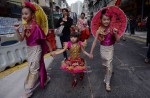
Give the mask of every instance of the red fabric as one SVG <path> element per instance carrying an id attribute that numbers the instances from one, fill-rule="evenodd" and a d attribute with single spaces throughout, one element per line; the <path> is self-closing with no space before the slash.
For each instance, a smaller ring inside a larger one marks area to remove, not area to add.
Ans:
<path id="1" fill-rule="evenodd" d="M 121 0 L 117 0 L 115 4 L 117 6 L 119 6 L 121 4 Z"/>
<path id="2" fill-rule="evenodd" d="M 105 14 L 105 16 L 112 18 L 113 15 L 111 11 L 108 9 Z"/>
<path id="3" fill-rule="evenodd" d="M 81 31 L 80 40 L 83 41 L 89 38 L 90 36 L 90 32 L 88 28 L 84 29 L 86 30 Z"/>
<path id="4" fill-rule="evenodd" d="M 91 27 L 92 33 L 95 38 L 96 34 L 96 33 L 99 27 L 102 25 L 100 19 L 101 13 L 103 9 L 107 9 L 111 12 L 112 16 L 111 21 L 109 27 L 112 29 L 116 28 L 117 30 L 118 28 L 118 35 L 121 37 L 125 31 L 127 22 L 126 16 L 124 12 L 118 7 L 114 6 L 108 6 L 110 7 L 105 7 L 103 8 L 99 11 L 97 13 L 93 18 L 91 22 Z"/>
<path id="5" fill-rule="evenodd" d="M 70 27 L 70 31 L 73 32 L 75 32 L 75 27 Z"/>
<path id="6" fill-rule="evenodd" d="M 52 49 L 52 50 L 56 50 L 56 42 L 55 37 L 54 30 L 49 30 L 49 32 L 47 36 L 47 41 L 49 42 Z"/>
<path id="7" fill-rule="evenodd" d="M 32 10 L 36 11 L 36 7 L 31 3 L 29 2 L 25 2 L 25 6 L 27 6 L 31 8 Z"/>

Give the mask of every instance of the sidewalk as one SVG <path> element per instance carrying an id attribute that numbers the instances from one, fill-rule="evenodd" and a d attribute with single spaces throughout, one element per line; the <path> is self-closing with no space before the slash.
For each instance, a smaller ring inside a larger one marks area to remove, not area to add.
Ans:
<path id="1" fill-rule="evenodd" d="M 135 35 L 131 35 L 131 36 L 136 37 L 143 38 L 141 39 L 146 39 L 147 37 L 147 32 L 146 31 L 140 32 L 141 31 L 137 31 L 136 30 Z M 129 36 L 131 34 L 127 32 L 124 34 Z"/>
<path id="2" fill-rule="evenodd" d="M 5 78 L 0 78 L 0 97 L 3 98 L 21 98 L 19 97 L 23 94 L 24 90 L 24 81 L 26 77 L 28 71 L 28 67 L 26 66 L 25 68 L 18 70 L 9 75 L 4 77 Z M 44 60 L 46 65 L 46 69 L 49 70 L 48 68 L 49 68 L 53 60 L 53 58 L 51 57 L 49 57 Z"/>

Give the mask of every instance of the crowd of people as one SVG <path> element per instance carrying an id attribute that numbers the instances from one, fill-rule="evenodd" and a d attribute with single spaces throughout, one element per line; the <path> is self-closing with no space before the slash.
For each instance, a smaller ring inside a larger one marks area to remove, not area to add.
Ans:
<path id="1" fill-rule="evenodd" d="M 148 17 L 149 16 L 145 17 L 142 21 L 140 15 L 139 17 L 131 16 L 133 15 L 127 17 L 128 24 L 127 22 L 127 27 L 126 32 L 130 33 L 132 35 L 136 34 L 135 33 L 135 31 L 141 31 L 139 32 L 146 31 L 147 30 L 146 25 Z"/>

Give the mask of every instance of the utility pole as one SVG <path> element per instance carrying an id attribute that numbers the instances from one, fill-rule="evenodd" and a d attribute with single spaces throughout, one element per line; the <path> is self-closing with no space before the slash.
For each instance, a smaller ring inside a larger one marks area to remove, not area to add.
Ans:
<path id="1" fill-rule="evenodd" d="M 49 0 L 50 10 L 50 15 L 49 13 L 50 17 L 50 22 L 51 20 L 50 24 L 52 24 L 50 26 L 53 30 L 54 28 L 54 19 L 53 15 L 54 17 L 53 12 L 53 0 Z"/>
<path id="2" fill-rule="evenodd" d="M 142 9 L 141 13 L 142 17 L 141 18 L 141 22 L 143 20 L 144 8 L 144 4 L 145 0 L 142 0 Z"/>

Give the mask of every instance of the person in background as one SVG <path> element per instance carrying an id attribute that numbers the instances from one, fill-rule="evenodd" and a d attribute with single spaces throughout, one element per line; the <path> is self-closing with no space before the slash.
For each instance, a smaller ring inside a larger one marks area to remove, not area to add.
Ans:
<path id="1" fill-rule="evenodd" d="M 136 20 L 135 20 L 134 16 L 131 16 L 130 23 L 130 27 L 131 35 L 134 35 L 135 33 L 136 24 Z"/>
<path id="2" fill-rule="evenodd" d="M 128 16 L 127 19 L 127 26 L 125 32 L 126 34 L 126 32 L 129 33 L 130 33 L 130 20 Z M 126 41 L 126 37 L 125 34 L 122 36 L 123 41 Z"/>
<path id="3" fill-rule="evenodd" d="M 147 54 L 145 59 L 145 63 L 148 63 L 150 60 L 150 13 L 149 16 L 148 16 L 146 25 L 147 29 L 147 40 L 146 44 L 148 47 L 148 49 Z"/>
<path id="4" fill-rule="evenodd" d="M 0 38 L 0 47 L 1 45 L 1 36 Z"/>
<path id="5" fill-rule="evenodd" d="M 86 43 L 87 45 L 86 39 L 88 39 L 90 35 L 89 28 L 88 30 L 89 25 L 88 27 L 88 21 L 86 16 L 85 18 L 85 13 L 81 13 L 81 17 L 78 19 L 77 26 L 79 30 L 80 34 L 81 32 L 80 37 L 80 41 L 84 42 L 86 46 Z"/>
<path id="6" fill-rule="evenodd" d="M 61 43 L 63 47 L 64 42 L 66 42 L 70 41 L 70 28 L 73 24 L 73 19 L 69 17 L 69 13 L 68 9 L 65 8 L 63 9 L 62 10 L 63 17 L 59 19 L 57 24 L 56 27 L 57 28 L 61 26 L 62 25 L 64 25 L 64 28 L 62 32 L 62 33 L 64 35 L 60 36 Z M 64 55 L 64 59 L 67 59 L 67 53 L 65 50 L 63 54 Z"/>
<path id="7" fill-rule="evenodd" d="M 81 32 L 88 26 L 87 19 L 85 19 L 85 13 L 81 13 L 81 17 L 78 19 L 77 26 L 80 32 Z"/>

